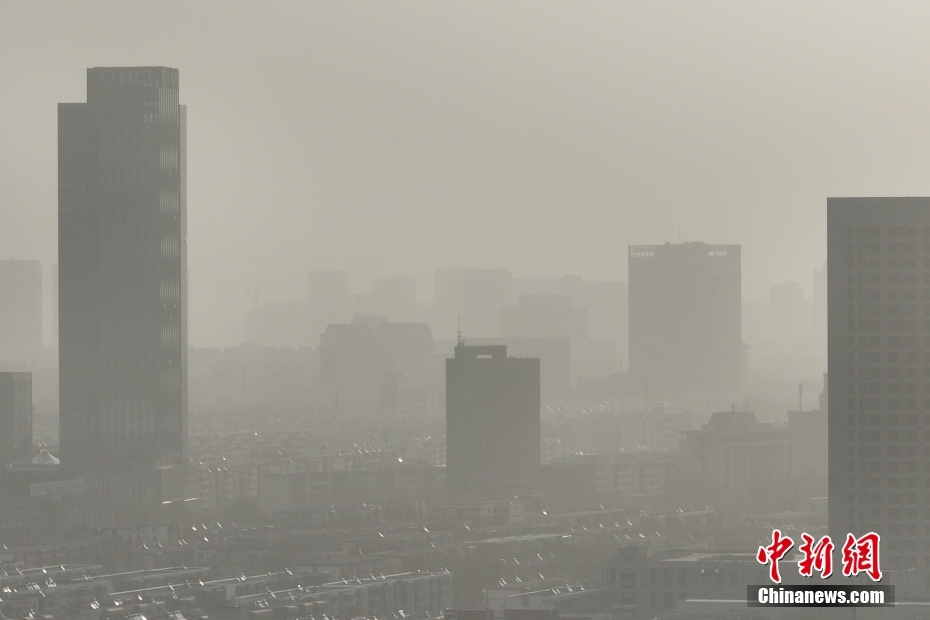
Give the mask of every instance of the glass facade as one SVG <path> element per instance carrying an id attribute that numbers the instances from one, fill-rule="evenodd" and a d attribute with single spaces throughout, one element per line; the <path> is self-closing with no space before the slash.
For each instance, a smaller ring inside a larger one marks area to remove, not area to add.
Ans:
<path id="1" fill-rule="evenodd" d="M 178 70 L 160 67 L 90 68 L 87 73 L 87 103 L 59 104 L 59 302 L 61 463 L 65 467 L 139 470 L 186 461 L 187 409 L 186 139 L 186 111 L 178 99 Z"/>
<path id="2" fill-rule="evenodd" d="M 847 532 L 860 536 L 872 530 L 882 535 L 882 560 L 891 568 L 930 567 L 930 398 L 930 198 L 841 198 L 828 200 L 829 406 L 829 505 L 830 533 L 837 540 L 844 540 Z"/>

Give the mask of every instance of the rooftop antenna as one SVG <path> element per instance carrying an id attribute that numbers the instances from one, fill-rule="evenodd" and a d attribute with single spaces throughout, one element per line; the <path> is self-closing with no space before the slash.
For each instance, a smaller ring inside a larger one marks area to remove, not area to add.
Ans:
<path id="1" fill-rule="evenodd" d="M 462 335 L 461 326 L 461 319 L 459 315 L 458 320 L 458 326 L 456 346 L 459 347 L 464 347 L 464 339 Z"/>

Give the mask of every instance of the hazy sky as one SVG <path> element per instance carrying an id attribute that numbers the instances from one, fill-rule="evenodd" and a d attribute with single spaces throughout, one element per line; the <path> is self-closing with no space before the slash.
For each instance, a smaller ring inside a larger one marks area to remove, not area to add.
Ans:
<path id="1" fill-rule="evenodd" d="M 825 197 L 847 195 L 930 195 L 930 2 L 822 2 L 394 2 L 44 2 L 0 0 L 0 258 L 39 259 L 49 267 L 57 261 L 56 103 L 84 100 L 87 66 L 165 65 L 180 68 L 181 102 L 188 105 L 190 343 L 194 346 L 231 344 L 241 339 L 243 314 L 259 281 L 266 300 L 304 299 L 307 269 L 326 267 L 349 269 L 352 289 L 363 290 L 372 276 L 416 275 L 422 301 L 431 300 L 433 268 L 461 265 L 511 268 L 516 276 L 576 273 L 592 278 L 626 280 L 626 244 L 674 241 L 681 239 L 742 244 L 744 297 L 760 297 L 778 282 L 799 281 L 809 291 L 811 270 L 825 261 Z"/>

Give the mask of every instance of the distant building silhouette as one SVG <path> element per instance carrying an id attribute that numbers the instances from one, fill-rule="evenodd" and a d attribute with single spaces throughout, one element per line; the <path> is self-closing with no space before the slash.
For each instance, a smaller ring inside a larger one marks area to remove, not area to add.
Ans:
<path id="1" fill-rule="evenodd" d="M 32 395 L 32 375 L 28 372 L 0 372 L 0 468 L 16 463 L 21 464 L 30 464 L 32 457 L 33 418 Z"/>
<path id="2" fill-rule="evenodd" d="M 741 388 L 745 356 L 741 335 L 741 284 L 740 245 L 709 245 L 698 242 L 687 243 L 629 247 L 629 301 L 630 375 L 650 397 L 673 393 L 731 391 Z"/>
<path id="3" fill-rule="evenodd" d="M 570 325 L 554 333 L 551 328 L 540 335 L 552 336 L 559 333 L 571 340 L 571 373 L 574 380 L 584 377 L 605 377 L 618 373 L 627 357 L 628 343 L 627 339 L 628 317 L 627 288 L 625 283 L 619 282 L 585 280 L 580 276 L 563 276 L 559 278 L 551 277 L 534 277 L 515 279 L 514 286 L 517 297 L 517 309 L 510 308 L 502 310 L 502 335 L 506 337 L 513 334 L 514 320 L 521 315 L 526 318 L 531 314 L 536 314 L 540 303 L 521 301 L 524 296 L 531 298 L 566 296 L 570 299 L 571 313 Z M 529 327 L 534 323 L 523 321 L 522 329 Z M 550 321 L 549 325 L 554 326 L 561 321 Z M 519 311 L 521 304 L 525 306 L 525 311 Z M 550 313 L 553 308 L 550 300 Z"/>
<path id="4" fill-rule="evenodd" d="M 356 317 L 351 324 L 330 324 L 321 337 L 320 352 L 321 391 L 325 410 L 346 413 L 366 413 L 383 414 L 405 412 L 436 413 L 440 385 L 438 360 L 434 357 L 432 332 L 426 323 L 393 323 L 382 317 Z"/>
<path id="5" fill-rule="evenodd" d="M 844 540 L 848 532 L 859 536 L 872 530 L 882 536 L 882 566 L 889 568 L 930 568 L 930 529 L 925 528 L 930 504 L 922 489 L 923 472 L 930 471 L 930 451 L 924 449 L 930 399 L 925 382 L 930 375 L 930 343 L 927 301 L 930 295 L 930 198 L 830 198 L 827 203 L 829 336 L 828 351 L 829 533 L 837 540 Z"/>
<path id="6" fill-rule="evenodd" d="M 460 343 L 455 349 L 454 357 L 446 360 L 446 451 L 448 495 L 450 501 L 458 502 L 501 498 L 532 491 L 540 464 L 540 363 L 539 359 L 507 357 L 507 346 L 466 346 Z"/>
<path id="7" fill-rule="evenodd" d="M 770 320 L 769 330 L 772 341 L 784 351 L 791 352 L 802 350 L 804 343 L 810 332 L 810 322 L 811 314 L 810 305 L 800 284 L 796 282 L 789 282 L 772 287 L 769 298 Z"/>
<path id="8" fill-rule="evenodd" d="M 490 269 L 457 268 L 435 270 L 435 295 L 433 327 L 436 338 L 444 340 L 453 340 L 458 330 L 472 337 L 498 337 L 501 333 L 501 308 L 513 306 L 514 294 L 513 277 L 508 269 Z"/>
<path id="9" fill-rule="evenodd" d="M 118 486 L 113 479 L 129 472 L 154 472 L 155 467 L 185 463 L 187 455 L 186 110 L 178 101 L 178 70 L 162 67 L 100 67 L 87 69 L 87 103 L 61 103 L 58 110 L 60 416 L 61 463 L 67 468 L 102 468 L 113 474 L 100 487 Z M 160 499 L 146 495 L 151 490 L 126 481 L 124 496 L 136 499 Z"/>
<path id="10" fill-rule="evenodd" d="M 315 270 L 308 273 L 308 302 L 315 333 L 321 334 L 329 323 L 345 323 L 350 318 L 349 309 L 348 276 L 347 271 L 327 270 Z"/>
<path id="11" fill-rule="evenodd" d="M 33 360 L 42 350 L 42 267 L 38 261 L 2 260 L 0 264 L 0 360 Z"/>
<path id="12" fill-rule="evenodd" d="M 577 338 L 586 338 L 588 334 L 588 308 L 573 306 L 570 295 L 560 294 L 531 294 L 517 296 L 517 306 L 501 308 L 501 336 L 506 337 L 540 338 L 551 337 L 568 339 Z"/>
<path id="13" fill-rule="evenodd" d="M 693 491 L 699 489 L 703 495 L 718 505 L 746 509 L 774 510 L 788 502 L 794 489 L 793 473 L 795 473 L 793 449 L 796 440 L 791 430 L 756 421 L 754 412 L 744 411 L 714 412 L 707 423 L 699 430 L 683 431 L 685 436 L 680 449 L 684 465 L 682 469 L 687 488 Z"/>
<path id="14" fill-rule="evenodd" d="M 280 347 L 302 347 L 317 346 L 320 332 L 315 331 L 308 304 L 301 302 L 261 302 L 245 313 L 245 341 L 261 346 Z"/>
<path id="15" fill-rule="evenodd" d="M 411 278 L 393 277 L 395 278 L 379 278 L 372 281 L 371 307 L 370 312 L 376 315 L 386 316 L 390 320 L 397 323 L 414 322 L 419 319 L 421 313 L 417 301 L 417 283 L 415 279 Z"/>
<path id="16" fill-rule="evenodd" d="M 822 268 L 815 268 L 812 278 L 812 311 L 811 324 L 812 340 L 815 347 L 824 353 L 826 352 L 827 334 L 827 267 L 825 263 Z"/>

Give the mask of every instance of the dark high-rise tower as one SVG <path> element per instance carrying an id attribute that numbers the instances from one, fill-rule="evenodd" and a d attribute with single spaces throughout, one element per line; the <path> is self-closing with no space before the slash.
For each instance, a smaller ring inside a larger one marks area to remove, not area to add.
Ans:
<path id="1" fill-rule="evenodd" d="M 930 451 L 926 447 L 930 426 L 930 213 L 930 198 L 829 198 L 827 207 L 828 227 L 828 392 L 830 397 L 828 419 L 829 531 L 835 540 L 844 540 L 848 532 L 859 536 L 873 530 L 882 536 L 882 563 L 889 568 L 930 567 L 930 530 L 926 527 L 930 501 L 924 487 L 925 472 L 930 471 Z"/>
<path id="2" fill-rule="evenodd" d="M 740 245 L 709 245 L 698 242 L 629 247 L 629 349 L 631 377 L 652 397 L 670 393 L 729 391 L 740 389 L 745 355 L 741 334 L 741 278 Z"/>
<path id="3" fill-rule="evenodd" d="M 532 491 L 541 460 L 540 433 L 540 359 L 507 357 L 507 347 L 502 345 L 466 346 L 460 343 L 455 349 L 454 358 L 446 359 L 446 418 L 447 482 L 450 501 L 457 502 L 503 498 Z"/>
<path id="4" fill-rule="evenodd" d="M 181 463 L 186 459 L 187 409 L 186 170 L 185 107 L 178 104 L 178 70 L 161 67 L 88 68 L 87 75 L 87 103 L 59 103 L 59 294 L 60 390 L 60 442 L 62 466 L 142 471 L 157 466 Z"/>

